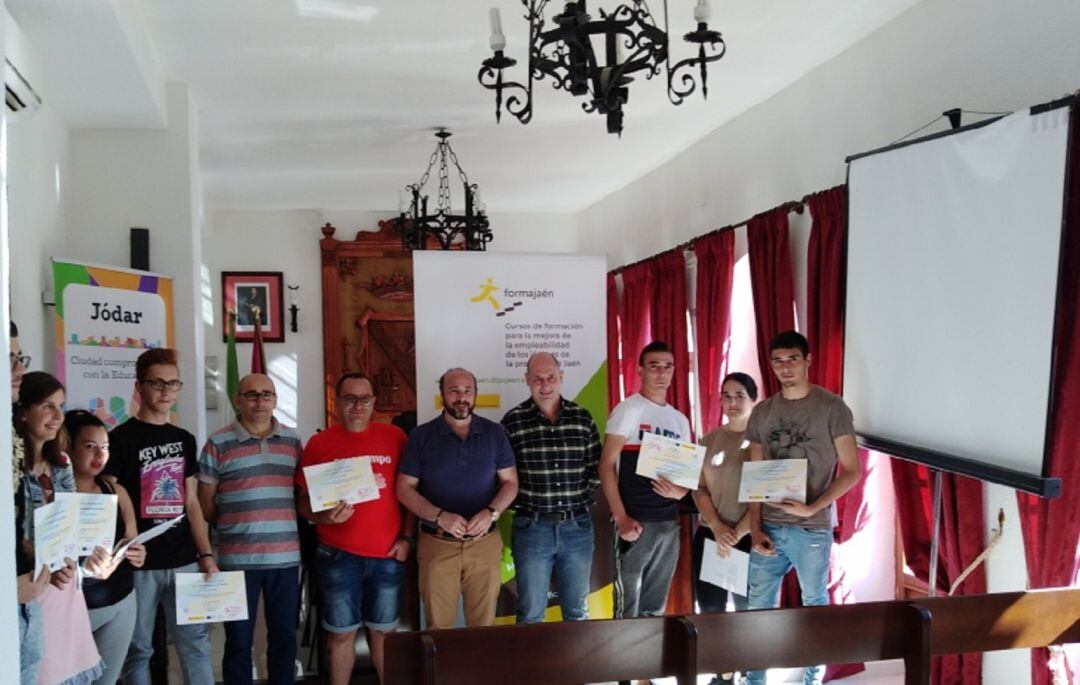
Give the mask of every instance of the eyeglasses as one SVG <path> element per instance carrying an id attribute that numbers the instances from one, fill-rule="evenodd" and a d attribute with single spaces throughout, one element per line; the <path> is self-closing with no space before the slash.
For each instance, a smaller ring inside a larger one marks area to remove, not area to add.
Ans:
<path id="1" fill-rule="evenodd" d="M 350 394 L 342 396 L 341 399 L 345 404 L 351 407 L 354 407 L 358 405 L 366 408 L 367 407 L 371 406 L 375 398 L 373 395 L 367 395 L 359 396 Z"/>
<path id="2" fill-rule="evenodd" d="M 249 391 L 241 394 L 241 397 L 250 402 L 255 402 L 260 400 L 270 402 L 276 397 L 276 393 L 272 391 Z"/>
<path id="3" fill-rule="evenodd" d="M 154 390 L 160 392 L 167 389 L 173 392 L 177 392 L 182 388 L 183 384 L 181 381 L 175 379 L 167 381 L 160 379 L 143 379 L 141 383 L 148 385 Z"/>
<path id="4" fill-rule="evenodd" d="M 21 364 L 24 368 L 28 368 L 31 360 L 30 355 L 18 355 L 12 352 L 9 353 L 12 372 Z"/>

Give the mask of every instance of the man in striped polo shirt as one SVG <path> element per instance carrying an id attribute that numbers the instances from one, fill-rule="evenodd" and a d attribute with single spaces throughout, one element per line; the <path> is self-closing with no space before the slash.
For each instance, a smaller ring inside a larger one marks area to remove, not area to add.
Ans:
<path id="1" fill-rule="evenodd" d="M 588 620 L 587 601 L 594 548 L 594 535 L 590 509 L 594 492 L 599 484 L 598 468 L 601 446 L 598 430 L 588 411 L 561 396 L 563 373 L 556 358 L 548 352 L 538 352 L 528 360 L 525 377 L 531 397 L 507 412 L 502 421 L 516 457 L 519 479 L 519 488 L 512 525 L 512 543 L 518 591 L 517 623 L 534 623 L 544 620 L 553 569 L 563 620 Z"/>
<path id="2" fill-rule="evenodd" d="M 299 596 L 299 542 L 294 495 L 294 475 L 302 454 L 302 444 L 295 431 L 280 424 L 272 415 L 277 402 L 273 381 L 263 374 L 250 374 L 241 381 L 237 396 L 238 420 L 210 436 L 199 457 L 198 494 L 206 519 L 218 527 L 218 563 L 223 570 L 244 570 L 249 620 L 225 622 L 226 643 L 223 659 L 223 680 L 230 685 L 252 683 L 252 642 L 259 597 L 263 594 L 268 637 L 267 660 L 269 684 L 293 683 L 297 646 L 296 642 Z"/>

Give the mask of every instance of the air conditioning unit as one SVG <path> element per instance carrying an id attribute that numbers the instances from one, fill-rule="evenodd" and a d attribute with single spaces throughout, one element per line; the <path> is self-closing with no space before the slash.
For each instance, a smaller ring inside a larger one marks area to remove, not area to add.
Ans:
<path id="1" fill-rule="evenodd" d="M 42 105 L 42 99 L 18 69 L 13 65 L 11 61 L 5 58 L 5 65 L 4 78 L 6 106 L 8 113 L 27 115 L 37 110 Z"/>

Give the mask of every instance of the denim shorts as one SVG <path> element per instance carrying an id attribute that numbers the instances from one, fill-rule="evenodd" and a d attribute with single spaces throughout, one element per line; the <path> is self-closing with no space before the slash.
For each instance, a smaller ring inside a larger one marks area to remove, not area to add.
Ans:
<path id="1" fill-rule="evenodd" d="M 327 631 L 334 633 L 347 633 L 356 630 L 362 625 L 374 630 L 387 631 L 395 629 L 399 619 L 399 597 L 405 575 L 404 564 L 392 558 L 376 558 L 359 556 L 324 544 L 318 544 L 316 570 L 321 598 L 322 624 Z"/>

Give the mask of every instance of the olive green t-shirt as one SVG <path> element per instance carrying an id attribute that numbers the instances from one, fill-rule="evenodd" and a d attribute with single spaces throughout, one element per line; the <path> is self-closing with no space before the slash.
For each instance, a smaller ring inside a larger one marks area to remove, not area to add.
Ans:
<path id="1" fill-rule="evenodd" d="M 744 514 L 748 504 L 738 502 L 738 491 L 743 463 L 749 459 L 749 444 L 743 431 L 731 431 L 724 427 L 720 427 L 700 438 L 700 444 L 706 447 L 706 456 L 702 471 L 702 485 L 707 492 L 722 521 L 730 527 L 734 527 Z"/>
<path id="2" fill-rule="evenodd" d="M 795 400 L 787 400 L 779 392 L 753 408 L 745 434 L 749 442 L 762 445 L 764 459 L 808 459 L 807 503 L 811 503 L 819 497 L 832 481 L 838 458 L 834 443 L 837 438 L 855 433 L 851 411 L 840 397 L 814 384 L 808 396 Z M 762 519 L 765 523 L 798 525 L 807 528 L 832 528 L 832 505 L 807 518 L 787 514 L 778 508 L 765 504 L 762 508 Z"/>

